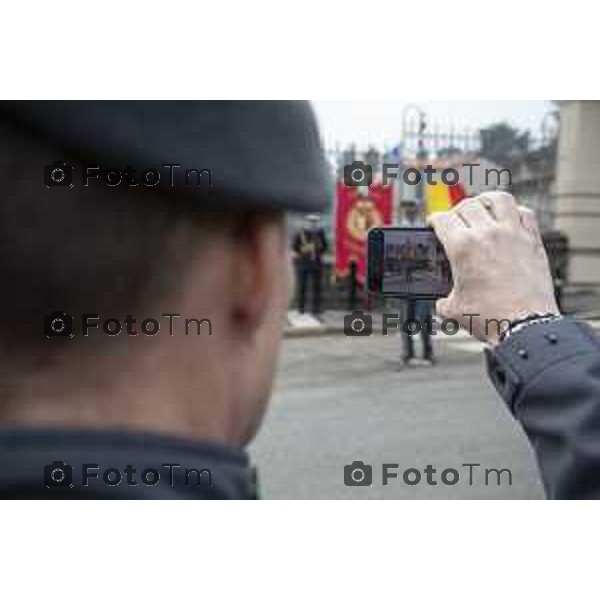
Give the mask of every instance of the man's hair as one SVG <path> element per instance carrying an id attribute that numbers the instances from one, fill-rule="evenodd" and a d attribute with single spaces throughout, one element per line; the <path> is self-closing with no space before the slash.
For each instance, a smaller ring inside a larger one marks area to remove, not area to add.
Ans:
<path id="1" fill-rule="evenodd" d="M 36 347 L 48 353 L 63 344 L 41 344 L 45 340 L 43 326 L 45 315 L 58 310 L 74 315 L 92 313 L 119 318 L 156 305 L 167 291 L 172 290 L 182 270 L 207 234 L 227 221 L 227 215 L 208 208 L 192 210 L 191 204 L 164 197 L 150 189 L 131 188 L 123 184 L 113 188 L 106 186 L 45 187 L 43 166 L 60 159 L 75 165 L 78 161 L 12 123 L 0 119 L 0 303 L 0 341 L 3 355 L 29 351 Z"/>

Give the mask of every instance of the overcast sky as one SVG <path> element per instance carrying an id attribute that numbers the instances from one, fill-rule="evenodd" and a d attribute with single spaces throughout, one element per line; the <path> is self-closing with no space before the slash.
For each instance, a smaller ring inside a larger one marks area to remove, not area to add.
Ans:
<path id="1" fill-rule="evenodd" d="M 425 111 L 429 124 L 437 123 L 442 127 L 454 126 L 459 129 L 467 127 L 475 129 L 500 121 L 504 121 L 520 129 L 529 129 L 535 132 L 539 130 L 541 121 L 546 113 L 552 109 L 552 103 L 547 101 L 335 101 L 318 100 L 312 102 L 318 117 L 325 142 L 328 147 L 334 147 L 337 141 L 342 147 L 355 142 L 359 148 L 371 144 L 378 146 L 395 145 L 401 136 L 403 111 L 408 105 L 415 104 Z"/>

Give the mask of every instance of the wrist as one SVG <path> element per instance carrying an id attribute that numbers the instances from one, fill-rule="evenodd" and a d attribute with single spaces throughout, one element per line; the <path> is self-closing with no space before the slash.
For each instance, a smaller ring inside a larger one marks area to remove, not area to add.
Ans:
<path id="1" fill-rule="evenodd" d="M 558 321 L 563 318 L 559 311 L 554 312 L 536 313 L 531 313 L 525 316 L 514 319 L 501 331 L 496 340 L 496 344 L 501 343 L 512 336 L 525 329 L 532 326 Z"/>

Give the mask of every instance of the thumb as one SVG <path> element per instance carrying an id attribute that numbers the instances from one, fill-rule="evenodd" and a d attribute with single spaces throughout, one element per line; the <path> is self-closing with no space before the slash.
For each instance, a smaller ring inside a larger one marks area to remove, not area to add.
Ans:
<path id="1" fill-rule="evenodd" d="M 451 312 L 450 297 L 446 298 L 440 298 L 436 303 L 436 313 L 440 316 L 446 318 L 451 316 Z"/>

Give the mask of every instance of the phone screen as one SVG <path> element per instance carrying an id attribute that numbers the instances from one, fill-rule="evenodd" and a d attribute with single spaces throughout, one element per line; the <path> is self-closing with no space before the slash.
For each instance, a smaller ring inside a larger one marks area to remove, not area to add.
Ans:
<path id="1" fill-rule="evenodd" d="M 386 228 L 374 228 L 369 232 L 368 245 L 368 287 L 370 292 L 391 296 L 423 298 L 435 298 L 447 296 L 452 288 L 452 277 L 450 265 L 443 248 L 432 229 L 428 228 L 412 228 L 388 227 Z"/>

